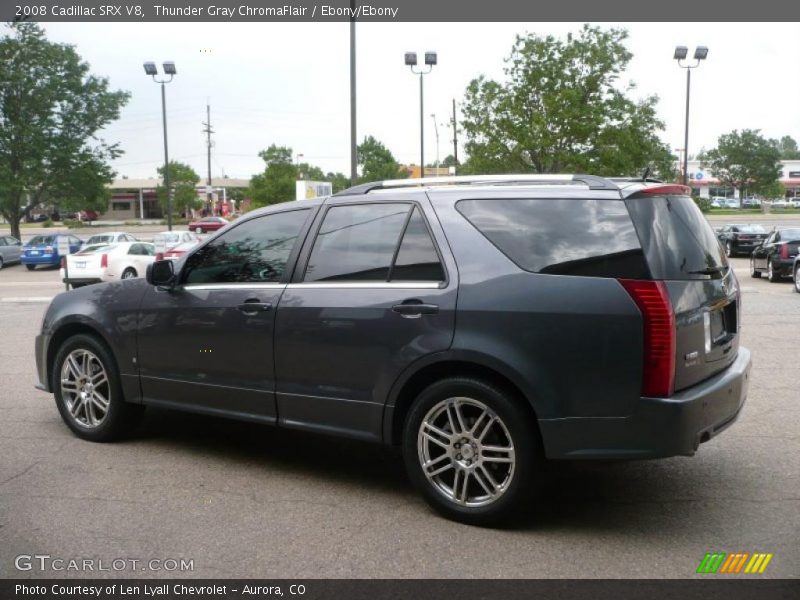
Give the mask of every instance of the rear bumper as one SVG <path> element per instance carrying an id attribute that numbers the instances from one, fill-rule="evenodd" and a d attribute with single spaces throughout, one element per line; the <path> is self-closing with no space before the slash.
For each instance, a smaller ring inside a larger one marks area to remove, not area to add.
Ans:
<path id="1" fill-rule="evenodd" d="M 751 352 L 740 346 L 737 358 L 729 368 L 709 379 L 669 398 L 641 398 L 636 414 L 620 418 L 572 418 L 539 420 L 546 456 L 552 459 L 642 459 L 694 454 L 700 444 L 712 438 L 735 422 L 741 411 L 747 395 L 751 365 Z"/>
<path id="2" fill-rule="evenodd" d="M 22 255 L 21 260 L 22 264 L 29 265 L 27 264 L 36 265 L 54 265 L 59 264 L 60 260 L 60 256 L 58 255 L 29 256 Z"/>

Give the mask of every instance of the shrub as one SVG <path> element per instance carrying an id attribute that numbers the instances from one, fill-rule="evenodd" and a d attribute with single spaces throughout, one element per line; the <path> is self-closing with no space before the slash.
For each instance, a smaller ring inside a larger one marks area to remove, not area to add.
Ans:
<path id="1" fill-rule="evenodd" d="M 712 205 L 710 199 L 696 196 L 692 198 L 703 213 L 707 213 L 711 211 Z"/>
<path id="2" fill-rule="evenodd" d="M 48 218 L 47 220 L 42 223 L 42 227 L 47 228 L 48 228 L 52 227 L 54 223 L 53 222 L 52 220 Z"/>
<path id="3" fill-rule="evenodd" d="M 79 220 L 73 219 L 64 219 L 62 222 L 63 225 L 70 229 L 74 229 L 83 227 L 83 223 Z"/>

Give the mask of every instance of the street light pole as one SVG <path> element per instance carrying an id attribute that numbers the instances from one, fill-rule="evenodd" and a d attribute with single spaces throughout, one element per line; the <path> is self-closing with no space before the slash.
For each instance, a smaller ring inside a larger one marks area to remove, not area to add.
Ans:
<path id="1" fill-rule="evenodd" d="M 439 176 L 439 165 L 440 167 L 439 158 L 440 155 L 439 150 L 439 141 L 438 124 L 436 120 L 436 115 L 432 112 L 431 117 L 433 120 L 435 134 L 436 144 L 436 163 L 435 161 L 436 169 L 436 176 Z"/>
<path id="2" fill-rule="evenodd" d="M 428 70 L 422 69 L 417 70 L 414 68 L 417 64 L 417 54 L 413 52 L 409 52 L 405 53 L 405 64 L 410 67 L 412 73 L 419 75 L 420 87 L 420 177 L 424 179 L 424 103 L 423 76 L 431 72 L 434 65 L 437 65 L 437 53 L 429 51 L 425 53 L 425 64 Z"/>
<path id="3" fill-rule="evenodd" d="M 691 74 L 691 69 L 697 68 L 702 60 L 706 59 L 708 52 L 708 48 L 704 46 L 700 46 L 696 47 L 693 58 L 695 62 L 693 65 L 687 64 L 683 64 L 682 61 L 687 58 L 688 50 L 687 46 L 676 46 L 673 58 L 678 62 L 679 67 L 686 69 L 686 93 L 685 116 L 685 131 L 684 144 L 683 167 L 683 184 L 688 186 L 688 149 L 689 127 L 690 94 Z"/>
<path id="4" fill-rule="evenodd" d="M 156 83 L 161 84 L 162 112 L 162 117 L 164 140 L 164 183 L 167 196 L 167 222 L 168 230 L 172 231 L 172 193 L 170 181 L 169 167 L 168 148 L 167 120 L 166 113 L 165 84 L 171 82 L 176 73 L 175 62 L 168 61 L 163 63 L 164 74 L 169 75 L 169 79 L 155 79 L 158 73 L 157 68 L 154 62 L 147 62 L 143 64 L 146 75 L 150 75 Z"/>

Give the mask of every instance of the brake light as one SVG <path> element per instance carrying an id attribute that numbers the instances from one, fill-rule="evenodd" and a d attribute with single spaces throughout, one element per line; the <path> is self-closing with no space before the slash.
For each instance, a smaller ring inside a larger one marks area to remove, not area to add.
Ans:
<path id="1" fill-rule="evenodd" d="M 669 184 L 665 185 L 655 186 L 645 188 L 639 191 L 638 193 L 650 195 L 691 195 L 691 188 L 687 186 L 675 184 Z"/>
<path id="2" fill-rule="evenodd" d="M 675 318 L 666 286 L 662 281 L 652 281 L 619 279 L 619 281 L 637 305 L 643 315 L 644 335 L 644 346 L 642 384 L 641 392 L 643 396 L 654 397 L 670 397 L 674 391 L 676 339 Z"/>
<path id="3" fill-rule="evenodd" d="M 44 253 L 48 254 L 52 254 L 54 249 L 53 248 L 52 246 L 46 246 L 44 250 Z"/>
<path id="4" fill-rule="evenodd" d="M 106 254 L 102 254 L 101 259 L 101 268 L 107 268 L 108 266 L 108 255 Z"/>
<path id="5" fill-rule="evenodd" d="M 786 259 L 789 258 L 789 249 L 788 244 L 783 243 L 781 246 L 779 253 L 780 258 Z"/>

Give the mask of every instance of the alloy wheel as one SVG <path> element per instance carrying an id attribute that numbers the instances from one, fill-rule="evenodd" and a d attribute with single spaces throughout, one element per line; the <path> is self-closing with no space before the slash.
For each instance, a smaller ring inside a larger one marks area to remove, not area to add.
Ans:
<path id="1" fill-rule="evenodd" d="M 72 351 L 64 360 L 61 371 L 60 387 L 63 400 L 70 416 L 79 425 L 86 428 L 95 428 L 102 424 L 108 414 L 111 397 L 111 391 L 108 377 L 105 367 L 96 355 L 85 349 L 79 348 Z"/>
<path id="2" fill-rule="evenodd" d="M 513 479 L 516 465 L 514 445 L 508 430 L 500 417 L 485 404 L 472 398 L 452 397 L 439 402 L 428 411 L 419 427 L 417 446 L 419 462 L 423 472 L 428 480 L 438 492 L 451 502 L 461 506 L 474 507 L 486 506 L 495 502 L 507 491 Z"/>
<path id="3" fill-rule="evenodd" d="M 795 289 L 799 294 L 800 292 L 800 264 L 799 266 L 795 268 L 794 275 L 794 285 Z"/>

